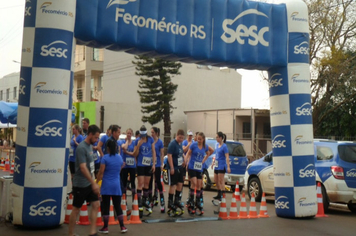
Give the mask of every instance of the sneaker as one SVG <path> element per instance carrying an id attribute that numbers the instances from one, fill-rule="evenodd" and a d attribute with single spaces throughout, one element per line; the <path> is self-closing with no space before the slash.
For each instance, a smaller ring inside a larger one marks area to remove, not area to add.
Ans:
<path id="1" fill-rule="evenodd" d="M 213 198 L 213 199 L 218 200 L 222 199 L 220 198 L 222 197 L 218 195 L 214 197 Z"/>
<path id="2" fill-rule="evenodd" d="M 109 227 L 104 227 L 102 228 L 97 232 L 107 234 L 109 233 L 108 228 Z"/>
<path id="3" fill-rule="evenodd" d="M 121 233 L 125 233 L 129 230 L 124 226 L 122 226 L 121 229 Z"/>

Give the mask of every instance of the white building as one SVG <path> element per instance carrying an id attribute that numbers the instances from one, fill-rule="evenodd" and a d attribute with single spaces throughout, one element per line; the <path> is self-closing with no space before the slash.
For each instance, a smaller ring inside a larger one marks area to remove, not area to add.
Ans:
<path id="1" fill-rule="evenodd" d="M 0 78 L 0 99 L 1 101 L 10 102 L 18 102 L 19 92 L 19 80 L 20 74 L 19 72 L 15 72 Z"/>

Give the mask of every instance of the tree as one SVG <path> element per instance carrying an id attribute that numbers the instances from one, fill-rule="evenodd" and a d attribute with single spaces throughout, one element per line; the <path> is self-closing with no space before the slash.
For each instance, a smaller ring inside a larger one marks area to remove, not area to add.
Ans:
<path id="1" fill-rule="evenodd" d="M 347 135 L 356 136 L 356 118 L 355 114 L 356 106 L 356 72 L 355 68 L 356 62 L 355 54 L 356 36 L 356 13 L 355 15 L 356 4 L 356 0 L 305 0 L 309 9 L 310 33 L 310 42 L 311 80 L 313 114 L 314 134 L 326 136 L 333 135 L 339 135 L 343 136 Z"/>
<path id="2" fill-rule="evenodd" d="M 136 61 L 131 62 L 136 65 L 136 75 L 140 76 L 139 87 L 138 93 L 140 97 L 140 101 L 143 105 L 141 107 L 141 112 L 144 114 L 141 121 L 150 123 L 152 125 L 156 124 L 163 120 L 164 123 L 164 146 L 167 147 L 171 138 L 171 118 L 170 116 L 174 109 L 172 102 L 175 100 L 174 95 L 177 90 L 178 86 L 172 83 L 171 77 L 180 74 L 179 69 L 183 66 L 179 63 L 156 58 L 153 58 L 145 56 L 135 56 Z"/>

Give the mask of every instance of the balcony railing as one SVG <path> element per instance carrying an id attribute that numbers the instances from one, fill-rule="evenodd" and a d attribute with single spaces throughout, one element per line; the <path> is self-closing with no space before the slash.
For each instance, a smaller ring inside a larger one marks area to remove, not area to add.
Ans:
<path id="1" fill-rule="evenodd" d="M 82 88 L 76 88 L 78 89 L 74 89 L 73 92 L 72 97 L 73 95 L 73 102 L 83 102 L 85 101 L 84 94 L 84 89 Z M 97 89 L 94 89 L 90 91 L 91 97 L 90 101 L 102 101 L 102 94 L 103 90 L 98 91 Z"/>

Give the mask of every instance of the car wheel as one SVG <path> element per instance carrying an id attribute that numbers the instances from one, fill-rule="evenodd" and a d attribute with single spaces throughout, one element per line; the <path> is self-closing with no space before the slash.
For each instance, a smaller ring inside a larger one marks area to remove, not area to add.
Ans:
<path id="1" fill-rule="evenodd" d="M 356 213 L 356 203 L 350 203 L 352 202 L 348 203 L 347 205 L 349 209 L 352 213 Z"/>
<path id="2" fill-rule="evenodd" d="M 207 170 L 204 170 L 202 174 L 202 186 L 204 190 L 209 190 L 211 187 L 211 183 L 208 172 Z"/>
<path id="3" fill-rule="evenodd" d="M 167 171 L 166 167 L 164 167 L 162 175 L 163 179 L 163 182 L 166 184 L 168 184 L 168 169 Z"/>
<path id="4" fill-rule="evenodd" d="M 324 212 L 326 213 L 328 210 L 330 202 L 329 201 L 326 191 L 324 186 L 322 184 L 321 188 L 323 199 L 323 204 Z"/>
<path id="5" fill-rule="evenodd" d="M 262 187 L 260 181 L 257 177 L 254 177 L 250 179 L 248 183 L 248 195 L 251 200 L 252 193 L 254 193 L 256 202 L 260 202 L 261 201 L 262 193 Z"/>

